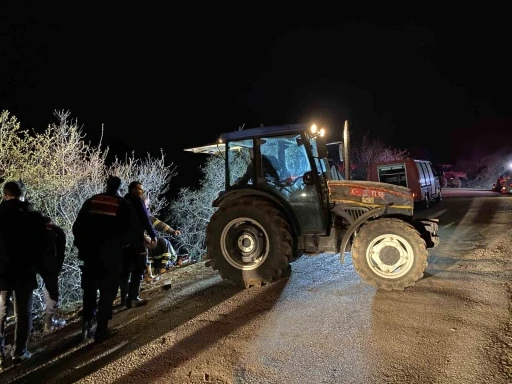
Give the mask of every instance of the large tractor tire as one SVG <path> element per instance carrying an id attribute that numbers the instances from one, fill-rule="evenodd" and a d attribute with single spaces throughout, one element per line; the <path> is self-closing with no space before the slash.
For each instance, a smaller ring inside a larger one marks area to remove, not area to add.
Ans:
<path id="1" fill-rule="evenodd" d="M 212 268 L 219 271 L 220 276 L 243 288 L 248 288 L 252 286 L 259 286 L 269 283 L 289 274 L 289 264 L 293 254 L 293 241 L 289 226 L 283 215 L 269 201 L 247 197 L 226 203 L 214 213 L 207 227 L 206 240 L 207 251 Z"/>
<path id="2" fill-rule="evenodd" d="M 356 271 L 364 281 L 380 289 L 388 291 L 396 290 L 400 291 L 415 284 L 421 278 L 428 264 L 427 259 L 428 254 L 425 242 L 418 231 L 413 226 L 399 219 L 384 218 L 372 221 L 362 226 L 355 237 L 352 247 L 352 258 L 354 267 Z"/>

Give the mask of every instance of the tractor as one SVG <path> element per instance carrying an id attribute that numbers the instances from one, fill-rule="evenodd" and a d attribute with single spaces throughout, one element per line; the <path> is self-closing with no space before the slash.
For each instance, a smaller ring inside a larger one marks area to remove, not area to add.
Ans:
<path id="1" fill-rule="evenodd" d="M 205 244 L 207 265 L 218 271 L 221 277 L 243 288 L 264 285 L 289 275 L 292 263 L 303 255 L 314 255 L 332 253 L 340 255 L 340 262 L 344 262 L 346 253 L 350 252 L 354 268 L 362 280 L 378 289 L 399 291 L 414 285 L 423 275 L 427 265 L 428 249 L 438 245 L 438 219 L 413 219 L 414 201 L 411 190 L 401 186 L 378 182 L 351 180 L 329 164 L 325 130 L 309 124 L 286 125 L 250 128 L 222 134 L 217 143 L 209 146 L 187 149 L 197 153 L 213 153 L 212 148 L 225 159 L 225 188 L 212 203 L 216 209 L 207 226 Z M 348 125 L 345 121 L 345 142 L 338 142 L 339 152 L 345 156 L 346 170 L 350 169 L 348 162 Z"/>

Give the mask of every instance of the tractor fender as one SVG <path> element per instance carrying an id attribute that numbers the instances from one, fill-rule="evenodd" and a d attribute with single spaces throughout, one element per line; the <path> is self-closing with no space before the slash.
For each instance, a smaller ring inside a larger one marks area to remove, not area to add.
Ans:
<path id="1" fill-rule="evenodd" d="M 297 214 L 293 207 L 282 197 L 272 191 L 240 188 L 239 189 L 221 192 L 217 198 L 213 201 L 212 206 L 215 207 L 219 207 L 228 202 L 239 198 L 251 196 L 264 198 L 274 203 L 278 209 L 280 209 L 284 215 L 288 218 L 290 225 L 295 236 L 298 237 L 302 234 L 301 229 Z"/>
<path id="2" fill-rule="evenodd" d="M 351 237 L 358 229 L 362 224 L 372 217 L 379 216 L 383 214 L 387 208 L 387 206 L 380 207 L 374 208 L 365 213 L 355 220 L 351 224 L 345 233 L 341 242 L 340 251 L 340 261 L 343 265 L 344 262 L 345 250 Z"/>

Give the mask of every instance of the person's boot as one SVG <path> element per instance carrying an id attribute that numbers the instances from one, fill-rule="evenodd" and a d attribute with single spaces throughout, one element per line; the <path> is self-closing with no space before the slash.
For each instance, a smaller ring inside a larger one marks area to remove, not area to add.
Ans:
<path id="1" fill-rule="evenodd" d="M 20 354 L 15 354 L 13 350 L 12 357 L 12 361 L 14 365 L 17 365 L 22 363 L 31 358 L 32 354 L 28 350 L 24 349 L 26 350 L 22 353 Z"/>
<path id="2" fill-rule="evenodd" d="M 0 371 L 1 373 L 4 367 L 5 369 L 6 363 L 6 356 L 4 351 L 2 349 L 0 352 Z"/>
<path id="3" fill-rule="evenodd" d="M 129 285 L 128 283 L 121 283 L 120 286 L 120 305 L 123 306 L 127 306 L 127 300 Z"/>
<path id="4" fill-rule="evenodd" d="M 128 308 L 140 307 L 141 306 L 147 305 L 148 301 L 148 300 L 139 298 L 139 294 L 141 282 L 140 280 L 136 280 L 138 281 L 133 281 L 130 283 L 129 292 L 128 298 L 126 303 Z"/>
<path id="5" fill-rule="evenodd" d="M 146 266 L 146 270 L 145 274 L 146 278 L 151 278 L 155 277 L 153 275 L 153 271 L 152 264 L 150 263 Z"/>
<path id="6" fill-rule="evenodd" d="M 96 343 L 101 342 L 107 339 L 109 334 L 108 329 L 108 321 L 106 321 L 102 319 L 98 319 L 98 322 L 94 336 L 94 342 Z"/>
<path id="7" fill-rule="evenodd" d="M 148 300 L 147 299 L 143 299 L 139 297 L 136 298 L 131 300 L 130 299 L 127 303 L 127 307 L 130 308 L 134 308 L 144 306 L 148 304 Z"/>
<path id="8" fill-rule="evenodd" d="M 83 320 L 82 323 L 81 341 L 85 341 L 92 336 L 92 320 L 88 320 L 88 321 Z"/>

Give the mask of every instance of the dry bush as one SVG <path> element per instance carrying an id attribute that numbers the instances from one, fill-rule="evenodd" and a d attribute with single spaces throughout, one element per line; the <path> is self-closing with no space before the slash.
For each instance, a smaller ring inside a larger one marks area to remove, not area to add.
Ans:
<path id="1" fill-rule="evenodd" d="M 389 146 L 382 140 L 377 138 L 371 138 L 367 132 L 363 137 L 360 143 L 355 145 L 352 150 L 353 163 L 357 165 L 358 178 L 366 179 L 369 180 L 371 167 L 374 163 L 391 161 L 404 159 L 409 156 L 409 152 L 405 150 L 396 149 Z"/>
<path id="2" fill-rule="evenodd" d="M 200 261 L 206 251 L 205 244 L 206 227 L 216 208 L 212 207 L 212 203 L 218 196 L 221 191 L 225 189 L 225 163 L 222 155 L 215 155 L 208 158 L 205 165 L 201 169 L 203 176 L 198 189 L 188 188 L 184 188 L 180 190 L 178 196 L 171 204 L 171 220 L 182 233 L 176 240 L 179 250 L 183 253 L 188 253 L 191 258 Z M 231 177 L 234 181 L 243 174 L 247 167 L 247 160 L 242 153 L 236 153 L 230 168 Z"/>
<path id="3" fill-rule="evenodd" d="M 80 286 L 80 272 L 76 249 L 73 245 L 72 225 L 81 206 L 86 199 L 104 190 L 106 177 L 110 174 L 119 175 L 125 182 L 140 180 L 152 194 L 152 201 L 160 209 L 165 207 L 166 201 L 160 197 L 167 189 L 171 178 L 174 174 L 174 167 L 165 165 L 164 155 L 156 159 L 149 156 L 142 160 L 136 159 L 133 154 L 123 162 L 117 159 L 109 166 L 105 163 L 108 149 L 102 150 L 101 145 L 95 146 L 85 142 L 85 136 L 76 120 L 71 120 L 69 111 L 56 111 L 57 124 L 52 124 L 42 133 L 22 131 L 16 119 L 4 111 L 0 116 L 0 169 L 5 180 L 22 180 L 27 189 L 27 198 L 37 209 L 50 218 L 65 231 L 67 238 L 66 258 L 60 278 L 61 305 L 65 306 L 81 301 L 82 293 Z M 44 299 L 40 280 L 40 288 L 35 291 L 36 309 L 43 309 Z"/>
<path id="4" fill-rule="evenodd" d="M 502 175 L 506 170 L 511 168 L 512 160 L 512 148 L 503 148 L 494 152 L 478 156 L 473 158 L 478 159 L 477 165 L 478 167 L 472 179 L 467 182 L 467 187 L 487 190 L 491 189 L 493 184 L 497 181 L 498 177 Z"/>
<path id="5" fill-rule="evenodd" d="M 133 153 L 122 161 L 116 158 L 114 162 L 108 169 L 108 174 L 114 174 L 120 177 L 123 182 L 120 190 L 123 195 L 128 192 L 128 184 L 133 181 L 139 181 L 144 187 L 145 193 L 151 202 L 151 211 L 153 215 L 158 216 L 169 204 L 164 195 L 170 188 L 170 179 L 176 175 L 176 167 L 172 165 L 165 165 L 165 155 L 162 151 L 160 158 L 153 158 L 148 153 L 144 159 L 137 159 Z"/>

